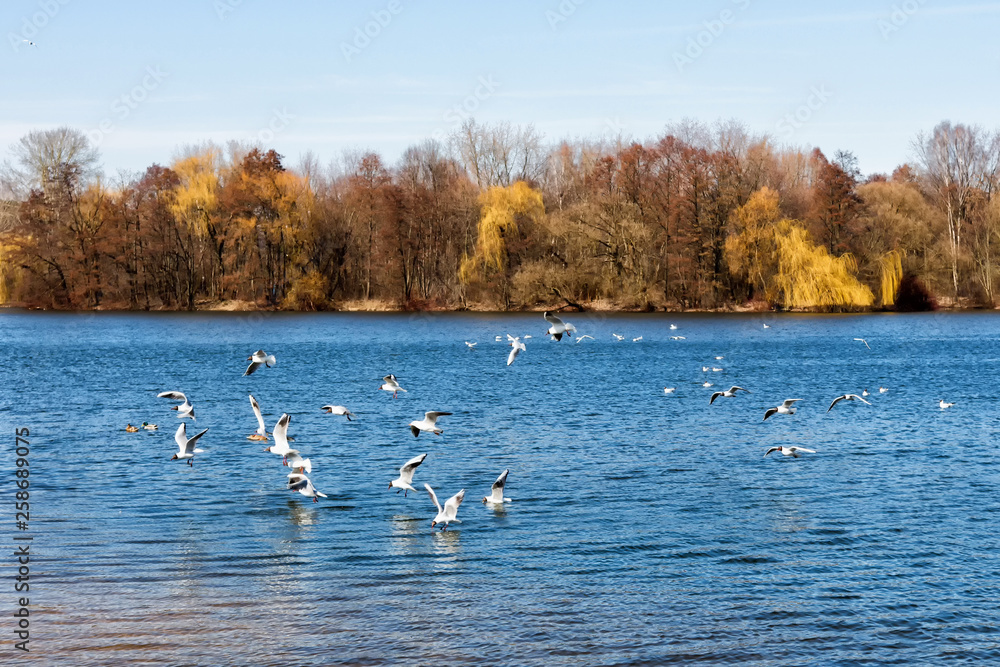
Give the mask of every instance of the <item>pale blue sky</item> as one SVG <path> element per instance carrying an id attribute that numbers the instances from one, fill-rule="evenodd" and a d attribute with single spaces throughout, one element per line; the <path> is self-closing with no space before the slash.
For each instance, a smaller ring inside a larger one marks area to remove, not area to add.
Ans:
<path id="1" fill-rule="evenodd" d="M 735 117 L 756 132 L 770 132 L 778 143 L 854 151 L 864 173 L 889 170 L 912 157 L 911 140 L 944 119 L 1000 129 L 1000 2 L 936 2 L 932 0 L 820 3 L 750 0 L 696 2 L 611 2 L 607 0 L 460 2 L 279 2 L 268 0 L 89 1 L 85 0 L 5 0 L 0 8 L 0 72 L 5 86 L 0 105 L 0 147 L 6 148 L 29 130 L 67 125 L 89 132 L 99 144 L 106 173 L 169 163 L 178 147 L 198 142 L 263 139 L 293 164 L 309 149 L 325 164 L 347 150 L 373 149 L 393 163 L 407 146 L 456 128 L 464 101 L 478 121 L 532 122 L 548 141 L 622 133 L 638 140 L 655 138 L 667 124 L 686 117 L 708 122 Z M 367 45 L 355 46 L 356 32 L 380 16 L 384 23 Z M 358 49 L 345 56 L 344 44 Z"/>

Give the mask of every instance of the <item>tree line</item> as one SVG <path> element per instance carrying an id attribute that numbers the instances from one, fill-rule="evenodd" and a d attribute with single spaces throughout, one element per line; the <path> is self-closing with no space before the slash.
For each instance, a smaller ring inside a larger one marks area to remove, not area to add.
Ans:
<path id="1" fill-rule="evenodd" d="M 1000 245 L 1000 200 L 993 196 L 1000 177 L 1000 133 L 947 121 L 913 140 L 914 158 L 888 174 L 861 175 L 854 154 L 779 146 L 733 120 L 709 126 L 685 120 L 650 141 L 582 140 L 546 145 L 532 127 L 467 121 L 446 142 L 430 141 L 409 148 L 393 166 L 373 152 L 352 154 L 325 169 L 309 154 L 294 168 L 272 149 L 236 144 L 187 147 L 169 164 L 109 180 L 98 170 L 99 154 L 82 132 L 69 128 L 31 132 L 14 145 L 0 176 L 0 303 L 58 309 L 194 309 L 233 300 L 252 307 L 319 310 L 349 307 L 522 309 L 556 305 L 616 309 L 813 308 L 817 309 L 928 308 L 936 304 L 993 307 L 997 298 Z"/>

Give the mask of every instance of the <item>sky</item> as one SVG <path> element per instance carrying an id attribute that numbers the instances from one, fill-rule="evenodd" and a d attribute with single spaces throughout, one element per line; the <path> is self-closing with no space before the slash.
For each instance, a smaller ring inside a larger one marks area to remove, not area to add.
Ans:
<path id="1" fill-rule="evenodd" d="M 105 174 L 141 172 L 154 163 L 170 164 L 182 148 L 203 142 L 254 141 L 278 151 L 291 166 L 309 151 L 324 165 L 348 153 L 371 149 L 393 164 L 409 146 L 449 135 L 469 116 L 482 123 L 532 124 L 547 142 L 618 137 L 644 142 L 661 137 L 667 126 L 687 118 L 710 124 L 734 118 L 780 145 L 855 153 L 862 173 L 888 172 L 913 158 L 913 139 L 945 120 L 1000 130 L 1000 3 L 911 0 L 823 3 L 751 0 L 613 2 L 609 0 L 371 1 L 174 0 L 170 1 L 4 0 L 0 9 L 3 41 L 0 45 L 0 161 L 10 159 L 9 146 L 31 130 L 68 126 L 82 130 L 99 148 Z"/>

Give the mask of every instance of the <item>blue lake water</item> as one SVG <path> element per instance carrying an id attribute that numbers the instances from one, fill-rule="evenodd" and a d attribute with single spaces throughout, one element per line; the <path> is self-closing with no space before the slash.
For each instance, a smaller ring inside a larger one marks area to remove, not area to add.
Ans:
<path id="1" fill-rule="evenodd" d="M 548 342 L 541 315 L 42 314 L 0 313 L 0 331 L 9 357 L 0 368 L 0 424 L 9 442 L 3 473 L 4 532 L 13 537 L 13 428 L 31 429 L 32 652 L 17 659 L 40 664 L 466 665 L 857 664 L 980 664 L 1000 662 L 1000 451 L 996 380 L 1000 369 L 1000 317 L 991 313 L 841 316 L 565 315 L 591 340 Z M 314 462 L 313 481 L 328 497 L 317 503 L 284 488 L 288 469 L 246 436 L 256 428 L 247 393 L 259 400 L 269 429 L 287 411 L 295 447 Z M 443 533 L 429 526 L 436 512 L 426 493 L 399 495 L 386 489 L 404 461 L 427 451 L 413 484 L 431 483 L 442 500 L 466 488 L 458 523 Z M 183 390 L 196 408 L 189 434 L 208 427 L 193 467 L 171 460 L 178 418 L 158 391 Z M 439 420 L 444 434 L 413 437 L 406 425 L 430 409 L 455 413 Z M 504 468 L 511 502 L 498 512 L 479 502 Z M 259 347 L 277 356 L 277 365 L 242 378 L 247 356 Z M 507 333 L 533 336 L 514 365 L 506 367 Z M 761 418 L 784 398 L 802 398 L 797 415 Z M 869 388 L 871 405 L 843 402 L 826 412 L 834 396 Z M 817 450 L 798 459 L 762 454 L 776 444 Z M 319 411 L 326 402 L 345 405 L 358 415 L 354 423 Z M 396 399 L 377 388 L 389 372 L 409 391 Z M 711 393 L 734 383 L 753 392 L 708 403 Z M 125 433 L 126 423 L 159 423 L 156 432 Z M 17 596 L 5 585 L 3 608 L 12 610 Z M 8 656 L 12 623 L 2 629 Z M 0 571 L 14 573 L 9 556 Z"/>

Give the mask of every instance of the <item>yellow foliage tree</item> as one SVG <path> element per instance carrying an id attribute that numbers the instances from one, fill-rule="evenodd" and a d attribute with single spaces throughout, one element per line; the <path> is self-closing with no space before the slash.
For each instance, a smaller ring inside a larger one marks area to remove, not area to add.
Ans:
<path id="1" fill-rule="evenodd" d="M 902 254 L 896 250 L 890 250 L 879 258 L 880 276 L 880 289 L 881 303 L 882 307 L 894 305 L 897 292 L 903 276 L 902 261 Z"/>
<path id="2" fill-rule="evenodd" d="M 839 257 L 832 257 L 824 247 L 815 244 L 806 229 L 794 220 L 780 218 L 780 202 L 776 192 L 765 187 L 753 194 L 746 204 L 734 212 L 731 222 L 733 233 L 726 239 L 725 256 L 731 272 L 748 280 L 770 301 L 792 308 L 833 307 L 866 307 L 872 305 L 874 297 L 870 289 L 856 279 L 857 264 L 850 253 Z"/>
<path id="3" fill-rule="evenodd" d="M 175 191 L 171 209 L 176 218 L 185 222 L 196 235 L 203 236 L 207 233 L 211 213 L 216 208 L 219 179 L 217 167 L 219 154 L 216 149 L 210 148 L 202 152 L 176 162 L 171 168 L 180 176 L 180 183 Z"/>
<path id="4" fill-rule="evenodd" d="M 506 238 L 517 231 L 517 216 L 526 216 L 536 222 L 542 222 L 545 212 L 541 194 L 522 181 L 506 187 L 499 186 L 491 187 L 480 195 L 481 215 L 478 225 L 477 243 L 473 255 L 464 257 L 460 267 L 459 276 L 461 281 L 467 284 L 479 278 L 484 278 L 487 271 L 504 271 L 507 266 L 507 249 Z"/>

